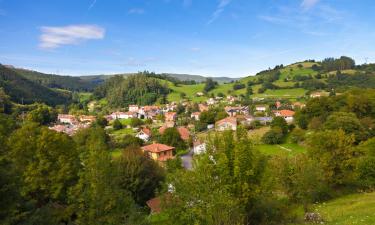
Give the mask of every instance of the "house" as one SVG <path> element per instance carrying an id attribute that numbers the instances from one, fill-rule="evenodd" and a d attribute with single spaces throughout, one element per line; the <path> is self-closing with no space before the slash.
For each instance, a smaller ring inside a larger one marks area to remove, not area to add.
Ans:
<path id="1" fill-rule="evenodd" d="M 275 105 L 278 110 L 282 105 L 280 101 L 276 101 Z"/>
<path id="2" fill-rule="evenodd" d="M 237 128 L 237 118 L 235 117 L 228 117 L 216 122 L 216 130 L 220 131 L 229 130 L 234 130 L 234 132 Z"/>
<path id="3" fill-rule="evenodd" d="M 168 121 L 176 121 L 177 117 L 177 113 L 175 112 L 168 112 L 164 114 L 165 116 L 165 120 Z"/>
<path id="4" fill-rule="evenodd" d="M 85 115 L 82 115 L 79 117 L 79 121 L 83 123 L 92 123 L 96 121 L 96 117 L 94 116 Z"/>
<path id="5" fill-rule="evenodd" d="M 213 105 L 217 103 L 217 102 L 214 98 L 210 98 L 206 101 L 208 105 Z"/>
<path id="6" fill-rule="evenodd" d="M 253 116 L 249 115 L 237 115 L 236 117 L 238 122 L 244 125 L 249 125 L 256 119 Z"/>
<path id="7" fill-rule="evenodd" d="M 198 140 L 194 142 L 193 143 L 193 149 L 194 155 L 198 155 L 206 152 L 206 143 L 202 142 Z"/>
<path id="8" fill-rule="evenodd" d="M 274 111 L 275 116 L 279 117 L 283 117 L 286 121 L 288 123 L 292 123 L 294 119 L 294 116 L 295 112 L 290 110 L 277 110 L 279 111 Z"/>
<path id="9" fill-rule="evenodd" d="M 295 109 L 301 109 L 305 107 L 306 105 L 300 102 L 295 102 L 292 104 L 292 108 Z"/>
<path id="10" fill-rule="evenodd" d="M 248 114 L 249 111 L 247 106 L 227 106 L 224 108 L 228 115 L 232 117 L 237 115 L 240 114 Z"/>
<path id="11" fill-rule="evenodd" d="M 157 214 L 161 212 L 161 199 L 160 197 L 156 197 L 151 199 L 146 202 L 147 205 L 150 209 L 151 214 Z"/>
<path id="12" fill-rule="evenodd" d="M 254 119 L 255 121 L 259 121 L 261 124 L 265 125 L 271 123 L 273 119 L 272 117 L 255 117 Z"/>
<path id="13" fill-rule="evenodd" d="M 150 128 L 144 127 L 136 134 L 136 138 L 137 137 L 141 139 L 146 142 L 150 140 L 151 136 L 151 130 L 149 129 Z"/>
<path id="14" fill-rule="evenodd" d="M 227 96 L 227 102 L 232 103 L 233 103 L 238 100 L 238 98 L 233 96 Z"/>
<path id="15" fill-rule="evenodd" d="M 199 110 L 201 112 L 208 111 L 209 107 L 207 105 L 203 104 L 198 104 Z"/>
<path id="16" fill-rule="evenodd" d="M 255 107 L 256 111 L 261 112 L 265 112 L 267 110 L 267 106 L 263 105 L 256 105 Z"/>
<path id="17" fill-rule="evenodd" d="M 194 112 L 191 114 L 191 118 L 192 118 L 197 121 L 199 121 L 201 112 Z"/>
<path id="18" fill-rule="evenodd" d="M 128 112 L 115 112 L 110 115 L 113 120 L 118 119 L 126 119 L 135 118 L 137 117 L 137 113 L 136 112 L 132 112 L 130 111 Z"/>
<path id="19" fill-rule="evenodd" d="M 178 127 L 177 129 L 179 133 L 182 140 L 187 141 L 189 140 L 190 136 L 190 132 L 187 128 L 183 127 Z"/>
<path id="20" fill-rule="evenodd" d="M 138 112 L 139 108 L 139 106 L 137 105 L 129 105 L 129 112 Z"/>
<path id="21" fill-rule="evenodd" d="M 173 153 L 173 152 L 175 148 L 171 146 L 169 146 L 162 144 L 158 143 L 154 143 L 149 145 L 144 146 L 141 148 L 144 153 L 149 157 L 154 160 L 161 163 L 174 158 Z"/>
<path id="22" fill-rule="evenodd" d="M 78 122 L 75 116 L 67 114 L 58 114 L 58 119 L 57 117 L 58 122 L 62 123 L 71 124 L 76 124 Z"/>
<path id="23" fill-rule="evenodd" d="M 318 91 L 319 92 L 314 92 L 310 94 L 310 97 L 313 98 L 325 97 L 329 96 L 329 93 L 328 92 Z"/>
<path id="24" fill-rule="evenodd" d="M 204 96 L 204 93 L 202 92 L 197 92 L 196 95 L 198 97 Z"/>

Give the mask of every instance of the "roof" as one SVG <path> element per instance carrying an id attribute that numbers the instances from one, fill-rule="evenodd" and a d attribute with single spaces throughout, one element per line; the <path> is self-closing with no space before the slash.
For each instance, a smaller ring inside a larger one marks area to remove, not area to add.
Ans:
<path id="1" fill-rule="evenodd" d="M 190 115 L 197 116 L 198 116 L 202 113 L 200 112 L 194 112 Z"/>
<path id="2" fill-rule="evenodd" d="M 152 199 L 151 199 L 146 202 L 147 206 L 150 208 L 152 213 L 160 213 L 161 211 L 161 199 L 160 197 L 156 197 Z"/>
<path id="3" fill-rule="evenodd" d="M 230 123 L 236 125 L 237 125 L 237 118 L 235 117 L 228 117 L 226 118 L 225 118 L 216 122 L 217 125 L 219 125 L 223 123 Z"/>
<path id="4" fill-rule="evenodd" d="M 143 127 L 141 131 L 149 136 L 151 136 L 151 130 L 149 128 L 145 127 L 144 128 Z"/>
<path id="5" fill-rule="evenodd" d="M 58 118 L 60 119 L 64 119 L 62 118 L 67 119 L 75 119 L 75 116 L 74 115 L 66 114 L 58 114 Z"/>
<path id="6" fill-rule="evenodd" d="M 280 116 L 286 117 L 290 117 L 294 116 L 295 112 L 290 110 L 278 110 L 280 111 L 276 111 L 280 114 Z"/>
<path id="7" fill-rule="evenodd" d="M 190 133 L 188 129 L 184 127 L 178 127 L 177 129 L 180 135 L 181 139 L 186 140 L 188 140 L 190 137 Z"/>
<path id="8" fill-rule="evenodd" d="M 158 143 L 154 143 L 146 146 L 144 146 L 142 148 L 142 150 L 155 153 L 167 151 L 173 150 L 175 148 L 173 147 Z"/>

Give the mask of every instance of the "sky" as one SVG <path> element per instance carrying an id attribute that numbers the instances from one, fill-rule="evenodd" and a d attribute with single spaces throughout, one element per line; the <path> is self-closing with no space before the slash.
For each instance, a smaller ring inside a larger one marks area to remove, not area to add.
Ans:
<path id="1" fill-rule="evenodd" d="M 214 76 L 241 77 L 255 74 L 260 71 L 279 64 L 288 64 L 309 59 L 321 60 L 328 57 L 338 57 L 342 55 L 353 57 L 357 63 L 375 62 L 375 5 L 374 0 L 181 0 L 0 0 L 0 63 L 49 73 L 73 75 L 85 75 L 123 73 L 147 70 L 159 73 L 181 73 Z"/>

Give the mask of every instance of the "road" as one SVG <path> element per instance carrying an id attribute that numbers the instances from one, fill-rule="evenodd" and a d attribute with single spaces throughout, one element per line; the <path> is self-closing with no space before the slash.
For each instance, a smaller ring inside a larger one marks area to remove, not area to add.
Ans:
<path id="1" fill-rule="evenodd" d="M 193 153 L 193 149 L 191 148 L 189 152 L 185 155 L 182 155 L 181 158 L 183 167 L 188 170 L 192 170 Z"/>

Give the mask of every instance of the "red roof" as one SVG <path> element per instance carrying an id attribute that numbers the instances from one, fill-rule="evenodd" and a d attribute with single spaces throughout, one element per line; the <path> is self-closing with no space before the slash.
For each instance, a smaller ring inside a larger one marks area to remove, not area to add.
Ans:
<path id="1" fill-rule="evenodd" d="M 225 118 L 216 122 L 217 125 L 219 125 L 223 123 L 230 123 L 236 125 L 237 125 L 237 118 L 235 117 L 228 117 L 226 118 Z"/>
<path id="2" fill-rule="evenodd" d="M 290 110 L 280 110 L 277 112 L 281 115 L 280 116 L 286 117 L 290 117 L 294 116 L 295 112 Z"/>
<path id="3" fill-rule="evenodd" d="M 149 128 L 145 127 L 143 128 L 142 129 L 143 133 L 148 134 L 146 135 L 151 136 L 151 130 Z"/>
<path id="4" fill-rule="evenodd" d="M 156 197 L 152 199 L 151 199 L 146 202 L 147 206 L 150 208 L 152 213 L 160 213 L 161 211 L 161 199 L 160 197 Z"/>
<path id="5" fill-rule="evenodd" d="M 142 150 L 155 153 L 167 151 L 173 150 L 175 148 L 173 147 L 158 143 L 155 143 L 142 147 Z"/>
<path id="6" fill-rule="evenodd" d="M 189 139 L 190 135 L 190 133 L 188 129 L 184 127 L 180 127 L 178 128 L 177 128 L 180 135 L 181 139 L 185 140 L 185 141 Z"/>

